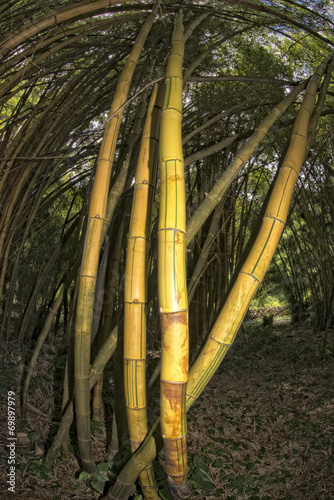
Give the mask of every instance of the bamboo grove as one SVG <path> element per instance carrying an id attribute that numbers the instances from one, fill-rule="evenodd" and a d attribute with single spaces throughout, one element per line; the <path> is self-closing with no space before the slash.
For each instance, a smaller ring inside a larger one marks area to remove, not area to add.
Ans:
<path id="1" fill-rule="evenodd" d="M 225 356 L 243 322 L 251 302 L 269 270 L 284 291 L 296 321 L 309 312 L 315 328 L 323 330 L 325 350 L 334 307 L 333 240 L 333 124 L 334 12 L 330 2 L 225 0 L 193 2 L 108 0 L 70 1 L 36 2 L 8 0 L 0 5 L 0 99 L 1 107 L 0 182 L 1 342 L 33 346 L 22 391 L 21 414 L 26 420 L 34 368 L 44 346 L 65 359 L 57 432 L 50 430 L 49 445 L 42 461 L 50 468 L 61 454 L 70 459 L 70 426 L 75 422 L 79 465 L 89 475 L 97 471 L 91 427 L 96 420 L 106 427 L 105 457 L 110 463 L 124 443 L 130 442 L 131 458 L 103 494 L 109 499 L 127 499 L 137 479 L 144 499 L 161 498 L 154 472 L 158 452 L 164 466 L 172 499 L 192 497 L 187 480 L 187 410 L 196 402 Z M 111 389 L 105 371 L 114 375 Z"/>

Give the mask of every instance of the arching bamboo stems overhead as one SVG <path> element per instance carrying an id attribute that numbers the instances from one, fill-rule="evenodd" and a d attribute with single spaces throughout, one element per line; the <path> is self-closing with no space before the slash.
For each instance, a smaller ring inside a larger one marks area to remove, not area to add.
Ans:
<path id="1" fill-rule="evenodd" d="M 65 7 L 46 15 L 43 19 L 34 21 L 28 25 L 23 25 L 23 27 L 7 37 L 7 40 L 0 44 L 0 52 L 5 55 L 21 43 L 33 36 L 45 30 L 46 29 L 61 23 L 70 19 L 76 18 L 92 12 L 97 11 L 116 4 L 121 4 L 129 2 L 131 0 L 95 0 L 87 3 L 78 2 L 76 6 Z"/>

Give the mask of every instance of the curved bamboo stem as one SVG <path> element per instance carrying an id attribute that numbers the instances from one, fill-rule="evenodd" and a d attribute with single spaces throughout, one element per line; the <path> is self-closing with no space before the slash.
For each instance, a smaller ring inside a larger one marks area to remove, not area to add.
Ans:
<path id="1" fill-rule="evenodd" d="M 187 225 L 187 229 L 186 244 L 189 244 L 213 210 L 217 205 L 237 175 L 245 165 L 248 160 L 268 132 L 270 128 L 275 122 L 286 110 L 290 106 L 297 96 L 305 87 L 307 82 L 301 82 L 272 110 L 260 124 L 246 143 L 236 154 L 233 160 L 217 181 L 212 189 L 208 194 L 191 218 Z"/>
<path id="2" fill-rule="evenodd" d="M 89 378 L 91 338 L 91 331 L 96 280 L 102 234 L 106 210 L 112 162 L 113 162 L 117 138 L 123 111 L 122 105 L 126 102 L 133 74 L 144 44 L 158 10 L 159 2 L 154 5 L 152 12 L 147 18 L 127 61 L 116 90 L 110 112 L 110 117 L 105 132 L 99 154 L 88 214 L 88 223 L 80 278 L 75 330 L 76 334 L 75 341 L 75 392 L 78 440 L 83 466 L 89 473 L 95 470 L 91 444 L 90 429 L 90 401 Z"/>
<path id="3" fill-rule="evenodd" d="M 268 202 L 262 224 L 257 237 L 249 254 L 223 307 L 204 347 L 191 369 L 191 376 L 187 389 L 187 406 L 190 407 L 200 394 L 209 381 L 227 352 L 233 341 L 247 311 L 251 300 L 262 281 L 272 259 L 285 225 L 294 188 L 303 163 L 307 149 L 307 138 L 309 121 L 314 107 L 315 99 L 320 81 L 330 58 L 326 58 L 316 70 L 307 86 L 304 98 L 296 118 L 289 147 L 281 166 Z"/>
<path id="4" fill-rule="evenodd" d="M 22 42 L 48 28 L 69 20 L 110 6 L 116 4 L 126 3 L 131 0 L 96 0 L 94 1 L 84 3 L 80 2 L 69 7 L 62 8 L 44 17 L 43 19 L 35 21 L 23 26 L 23 29 L 19 29 L 8 37 L 7 40 L 0 44 L 0 53 L 6 54 L 8 53 Z"/>

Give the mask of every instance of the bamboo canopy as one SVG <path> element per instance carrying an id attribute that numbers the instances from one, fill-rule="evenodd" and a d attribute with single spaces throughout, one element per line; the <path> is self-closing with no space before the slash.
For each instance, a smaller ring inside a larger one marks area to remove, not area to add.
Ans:
<path id="1" fill-rule="evenodd" d="M 1 340 L 7 348 L 31 349 L 22 396 L 22 419 L 29 419 L 29 401 L 35 389 L 32 382 L 38 361 L 46 349 L 64 358 L 64 369 L 57 389 L 62 395 L 60 426 L 51 439 L 42 463 L 50 469 L 61 453 L 67 462 L 73 450 L 70 426 L 75 421 L 78 460 L 84 478 L 101 481 L 97 490 L 109 499 L 127 499 L 134 491 L 134 482 L 145 499 L 156 499 L 167 494 L 176 499 L 192 497 L 187 442 L 187 410 L 195 404 L 233 343 L 253 300 L 267 290 L 266 273 L 283 288 L 294 320 L 305 316 L 312 303 L 312 326 L 323 333 L 323 353 L 328 348 L 334 308 L 333 173 L 333 8 L 328 0 L 321 4 L 280 0 L 274 4 L 261 0 L 194 1 L 54 0 L 51 8 L 46 0 L 5 0 L 0 7 L 0 307 Z M 109 467 L 129 447 L 132 456 L 116 477 L 100 476 L 93 434 L 97 422 L 106 429 L 105 455 Z M 106 493 L 107 478 L 113 483 Z"/>

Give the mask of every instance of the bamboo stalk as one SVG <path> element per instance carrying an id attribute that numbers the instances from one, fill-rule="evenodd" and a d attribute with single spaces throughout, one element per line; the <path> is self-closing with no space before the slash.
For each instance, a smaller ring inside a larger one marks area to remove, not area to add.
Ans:
<path id="1" fill-rule="evenodd" d="M 187 388 L 187 407 L 190 407 L 209 381 L 227 352 L 233 341 L 247 311 L 251 300 L 262 281 L 272 259 L 285 225 L 294 187 L 304 161 L 307 148 L 307 138 L 308 126 L 319 84 L 330 58 L 326 58 L 317 69 L 307 85 L 306 92 L 295 121 L 288 150 L 283 161 L 273 187 L 266 209 L 262 224 L 257 237 L 249 254 L 223 307 L 204 347 L 191 369 L 191 376 Z"/>
<path id="2" fill-rule="evenodd" d="M 127 98 L 133 74 L 144 44 L 158 10 L 159 2 L 155 2 L 151 13 L 147 18 L 127 61 L 116 90 L 110 113 L 111 118 L 108 122 L 100 149 L 88 213 L 88 223 L 80 278 L 76 319 L 75 358 L 75 393 L 78 439 L 80 451 L 84 469 L 90 472 L 95 470 L 91 444 L 90 429 L 90 401 L 89 378 L 91 338 L 91 332 L 95 287 L 103 227 L 105 219 L 111 169 L 115 151 L 117 138 L 123 112 L 123 106 Z"/>
<path id="3" fill-rule="evenodd" d="M 221 46 L 225 42 L 246 31 L 250 31 L 254 29 L 254 25 L 250 27 L 244 28 L 228 35 L 224 37 L 208 47 L 206 50 L 202 51 L 200 55 L 192 62 L 188 68 L 184 73 L 183 80 L 184 84 L 186 84 L 188 80 L 197 67 L 203 62 L 212 51 Z"/>
<path id="4" fill-rule="evenodd" d="M 40 333 L 35 347 L 30 361 L 29 366 L 26 377 L 23 391 L 22 396 L 22 417 L 25 421 L 26 415 L 27 397 L 31 379 L 33 372 L 39 353 L 48 334 L 52 325 L 54 317 L 63 301 L 64 287 L 63 285 L 61 289 L 58 293 L 58 296 L 54 302 L 51 307 L 43 328 Z"/>
<path id="5" fill-rule="evenodd" d="M 90 369 L 89 382 L 89 389 L 93 388 L 95 384 L 107 363 L 115 351 L 117 346 L 118 324 L 112 331 L 96 357 Z M 56 435 L 49 449 L 44 462 L 47 467 L 51 467 L 63 442 L 67 437 L 69 428 L 73 420 L 73 398 L 68 404 L 65 413 L 63 414 L 61 422 Z"/>
<path id="6" fill-rule="evenodd" d="M 182 68 L 184 48 L 182 14 L 181 9 L 175 19 L 172 48 L 168 61 L 166 75 L 166 92 L 161 121 L 160 144 L 160 168 L 161 188 L 158 235 L 158 281 L 161 330 L 161 370 L 160 403 L 161 427 L 165 451 L 165 465 L 170 483 L 170 490 L 182 491 L 187 475 L 185 392 L 188 376 L 189 352 L 188 323 L 188 304 L 186 288 L 185 255 L 185 198 L 184 165 L 182 150 L 181 122 L 182 118 Z"/>
<path id="7" fill-rule="evenodd" d="M 301 82 L 280 103 L 276 105 L 260 124 L 246 143 L 236 154 L 234 158 L 227 168 L 216 182 L 214 186 L 190 219 L 187 225 L 187 229 L 186 244 L 189 244 L 213 210 L 217 205 L 237 175 L 245 165 L 248 160 L 268 132 L 270 128 L 275 122 L 286 110 L 292 103 L 298 95 L 305 87 L 307 82 Z"/>
<path id="8" fill-rule="evenodd" d="M 103 299 L 103 305 L 100 323 L 95 344 L 93 346 L 93 350 L 101 348 L 108 337 L 111 329 L 114 312 L 114 306 L 115 298 L 119 276 L 120 257 L 124 230 L 124 218 L 120 225 L 115 244 L 114 245 L 113 252 L 109 252 L 109 258 L 107 266 L 107 274 L 104 298 Z M 93 418 L 100 419 L 102 404 L 103 373 L 101 373 L 93 390 L 92 409 Z"/>
<path id="9" fill-rule="evenodd" d="M 128 240 L 125 280 L 124 303 L 124 373 L 125 395 L 131 446 L 133 452 L 139 447 L 148 432 L 147 421 L 146 384 L 145 378 L 146 347 L 147 269 L 148 246 L 150 238 L 151 205 L 153 180 L 157 163 L 158 143 L 157 116 L 153 116 L 154 107 L 157 96 L 158 86 L 156 85 L 152 93 L 143 132 L 134 186 L 134 195 Z M 140 474 L 140 483 L 145 499 L 159 499 L 155 484 L 152 463 Z"/>
<path id="10" fill-rule="evenodd" d="M 188 42 L 187 41 L 191 36 L 194 30 L 209 14 L 209 12 L 205 12 L 201 14 L 200 14 L 191 21 L 187 26 L 184 31 L 184 43 Z"/>
<path id="11" fill-rule="evenodd" d="M 154 67 L 155 61 L 154 58 L 149 66 L 144 82 L 143 88 L 145 89 L 141 94 L 140 102 L 138 106 L 134 123 L 133 130 L 124 161 L 120 169 L 120 171 L 109 195 L 106 212 L 106 221 L 103 234 L 107 232 L 118 202 L 125 186 L 131 160 L 133 156 L 135 145 L 140 135 L 143 120 L 145 113 L 148 89 Z"/>
<path id="12" fill-rule="evenodd" d="M 213 242 L 217 236 L 218 226 L 221 214 L 222 208 L 222 201 L 216 208 L 209 228 L 207 236 L 202 248 L 194 270 L 188 285 L 188 299 L 189 303 L 191 302 L 193 297 L 196 290 L 197 285 L 204 268 L 206 262 Z"/>

